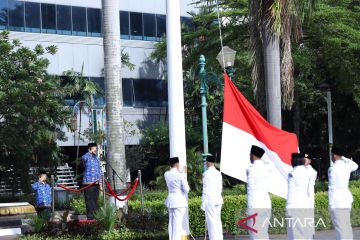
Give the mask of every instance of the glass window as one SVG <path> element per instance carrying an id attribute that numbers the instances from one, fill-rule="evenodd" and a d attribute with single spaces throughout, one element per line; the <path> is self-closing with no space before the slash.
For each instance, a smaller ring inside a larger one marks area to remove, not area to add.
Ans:
<path id="1" fill-rule="evenodd" d="M 9 26 L 9 30 L 18 31 L 24 31 L 24 2 L 20 1 L 8 0 L 8 6 Z"/>
<path id="2" fill-rule="evenodd" d="M 159 107 L 164 105 L 167 99 L 166 92 L 164 88 L 167 85 L 165 85 L 163 80 L 143 79 L 134 79 L 133 82 L 135 98 L 135 102 L 134 106 L 137 107 Z"/>
<path id="3" fill-rule="evenodd" d="M 156 26 L 155 15 L 153 14 L 145 14 L 144 12 L 143 16 L 144 28 L 144 40 L 156 41 Z"/>
<path id="4" fill-rule="evenodd" d="M 131 38 L 128 36 L 130 35 L 129 32 L 129 12 L 120 11 L 120 29 L 121 39 L 127 39 Z"/>
<path id="5" fill-rule="evenodd" d="M 130 13 L 130 21 L 131 35 L 131 39 L 140 40 L 144 39 L 143 38 L 143 28 L 142 15 L 141 13 L 131 12 Z"/>
<path id="6" fill-rule="evenodd" d="M 99 37 L 101 36 L 101 13 L 100 9 L 91 8 L 87 8 L 87 13 L 88 31 L 88 36 Z"/>
<path id="7" fill-rule="evenodd" d="M 56 6 L 57 22 L 57 33 L 60 34 L 67 35 L 71 35 L 71 8 L 70 6 L 58 5 Z"/>
<path id="8" fill-rule="evenodd" d="M 26 25 L 25 31 L 30 32 L 40 32 L 41 28 L 40 13 L 40 5 L 39 3 L 31 2 L 25 2 L 25 27 Z"/>
<path id="9" fill-rule="evenodd" d="M 191 17 L 181 17 L 181 22 L 182 30 L 187 32 L 191 32 L 194 31 L 194 27 L 193 22 Z"/>
<path id="10" fill-rule="evenodd" d="M 155 35 L 159 38 L 161 38 L 166 32 L 166 15 L 156 15 L 157 31 L 157 35 Z"/>
<path id="11" fill-rule="evenodd" d="M 80 7 L 72 7 L 72 15 L 73 31 L 73 35 L 82 36 L 86 36 L 87 29 L 86 28 L 86 8 Z"/>
<path id="12" fill-rule="evenodd" d="M 8 22 L 8 11 L 7 0 L 0 0 L 0 30 L 3 30 L 7 28 Z"/>
<path id="13" fill-rule="evenodd" d="M 56 16 L 55 5 L 51 4 L 41 4 L 42 25 L 42 32 L 47 33 L 55 34 L 56 32 Z"/>
<path id="14" fill-rule="evenodd" d="M 133 105 L 133 83 L 132 79 L 124 79 L 126 78 L 122 79 L 122 86 L 123 98 L 123 102 L 124 106 L 128 107 L 132 107 Z"/>
<path id="15" fill-rule="evenodd" d="M 94 82 L 104 91 L 105 91 L 104 78 L 102 77 L 90 77 L 90 80 Z M 94 105 L 97 106 L 104 106 L 105 104 L 105 99 L 104 95 L 96 96 L 95 94 L 94 99 Z"/>

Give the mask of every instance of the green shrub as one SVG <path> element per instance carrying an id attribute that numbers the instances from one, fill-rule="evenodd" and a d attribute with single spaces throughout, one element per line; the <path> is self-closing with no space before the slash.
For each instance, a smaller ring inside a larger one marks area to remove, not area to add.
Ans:
<path id="1" fill-rule="evenodd" d="M 107 205 L 103 206 L 99 209 L 97 211 L 95 215 L 95 218 L 100 225 L 101 226 L 107 231 L 110 231 L 114 229 L 114 227 L 118 220 L 117 210 L 116 210 L 115 206 L 114 206 L 110 204 L 105 204 Z"/>
<path id="2" fill-rule="evenodd" d="M 85 201 L 83 197 L 78 197 L 80 198 L 74 198 L 70 200 L 69 205 L 70 209 L 75 211 L 75 214 L 86 214 L 86 208 Z"/>
<path id="3" fill-rule="evenodd" d="M 28 218 L 30 219 L 29 224 L 31 227 L 33 232 L 38 233 L 42 231 L 47 227 L 48 223 L 47 216 L 32 216 Z"/>
<path id="4" fill-rule="evenodd" d="M 101 234 L 100 239 L 103 240 L 168 240 L 168 233 L 164 231 L 160 232 L 148 232 L 136 231 L 138 232 L 132 231 L 108 231 Z"/>
<path id="5" fill-rule="evenodd" d="M 84 238 L 84 236 L 80 235 L 67 235 L 69 234 L 58 236 L 48 236 L 44 234 L 41 234 L 37 233 L 39 234 L 35 234 L 20 236 L 16 239 L 25 240 L 84 240 L 82 239 L 92 240 L 99 239 L 96 237 L 88 237 Z"/>
<path id="6" fill-rule="evenodd" d="M 224 195 L 224 203 L 222 207 L 222 215 L 221 215 L 224 232 L 235 234 L 247 234 L 246 230 L 238 227 L 237 223 L 239 219 L 246 217 L 246 195 Z M 201 201 L 201 197 L 193 197 L 189 199 L 189 221 L 191 233 L 195 236 L 203 236 L 205 232 L 205 217 L 204 212 L 200 209 Z M 152 201 L 145 201 L 145 214 L 147 214 L 148 222 L 158 222 L 161 227 L 159 230 L 166 230 L 168 222 L 168 212 L 163 201 L 156 200 Z M 327 192 L 317 192 L 315 199 L 315 223 L 318 223 L 320 216 L 325 225 L 321 224 L 317 224 L 317 230 L 329 229 L 332 227 L 330 214 L 328 210 L 328 197 Z M 269 222 L 273 222 L 273 218 L 281 219 L 285 217 L 286 205 L 286 200 L 276 196 L 272 195 L 272 218 Z M 360 226 L 360 188 L 351 188 L 354 198 L 352 214 L 352 222 L 353 226 Z M 140 201 L 130 201 L 129 206 L 130 214 L 136 213 L 140 214 Z M 268 230 L 271 234 L 286 233 L 287 231 L 286 226 L 281 228 L 278 224 L 276 227 L 272 227 Z"/>
<path id="7" fill-rule="evenodd" d="M 86 207 L 85 200 L 83 194 L 80 194 L 75 198 L 70 199 L 68 203 L 69 209 L 75 211 L 75 214 L 84 215 L 86 214 Z M 98 202 L 98 206 L 103 206 L 104 201 L 103 200 L 103 196 L 101 193 L 99 196 Z"/>

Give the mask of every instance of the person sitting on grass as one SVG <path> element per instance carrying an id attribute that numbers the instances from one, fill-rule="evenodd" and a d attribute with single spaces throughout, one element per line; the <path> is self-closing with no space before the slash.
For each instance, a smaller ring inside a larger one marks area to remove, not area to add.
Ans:
<path id="1" fill-rule="evenodd" d="M 46 182 L 47 178 L 47 174 L 45 172 L 41 171 L 39 174 L 39 178 L 37 182 L 36 182 L 31 185 L 33 190 L 35 191 L 36 203 L 36 208 L 37 214 L 41 217 L 48 219 L 50 218 L 51 211 L 52 195 L 52 190 L 50 185 Z"/>

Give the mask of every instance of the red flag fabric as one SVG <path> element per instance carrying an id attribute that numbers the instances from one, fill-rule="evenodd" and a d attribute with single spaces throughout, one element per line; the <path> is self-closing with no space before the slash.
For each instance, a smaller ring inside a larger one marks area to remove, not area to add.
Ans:
<path id="1" fill-rule="evenodd" d="M 287 176 L 291 169 L 291 153 L 298 152 L 298 142 L 295 134 L 284 131 L 273 126 L 264 119 L 251 104 L 241 93 L 231 81 L 229 77 L 225 74 L 224 87 L 224 109 L 222 138 L 221 161 L 221 172 L 238 179 L 246 182 L 246 170 L 251 164 L 249 156 L 251 146 L 256 145 L 263 148 L 266 151 L 262 159 L 264 160 L 272 170 L 269 180 L 268 191 L 281 197 L 286 198 L 287 192 Z"/>

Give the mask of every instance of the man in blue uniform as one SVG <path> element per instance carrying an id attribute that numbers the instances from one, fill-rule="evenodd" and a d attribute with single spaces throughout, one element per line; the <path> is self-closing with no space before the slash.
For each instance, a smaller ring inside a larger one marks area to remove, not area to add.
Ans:
<path id="1" fill-rule="evenodd" d="M 42 172 L 39 173 L 39 177 L 38 181 L 32 184 L 32 188 L 35 192 L 36 202 L 36 210 L 39 216 L 46 218 L 50 217 L 51 206 L 52 200 L 52 191 L 50 185 L 46 183 L 47 177 L 46 173 L 42 171 Z"/>
<path id="2" fill-rule="evenodd" d="M 88 152 L 82 156 L 83 163 L 85 168 L 83 180 L 83 185 L 88 185 L 96 183 L 85 190 L 84 189 L 85 203 L 86 203 L 87 217 L 90 220 L 94 219 L 94 214 L 97 209 L 98 205 L 99 189 L 99 185 L 102 174 L 101 163 L 100 165 L 100 160 L 97 156 L 97 147 L 96 143 L 88 143 Z"/>

